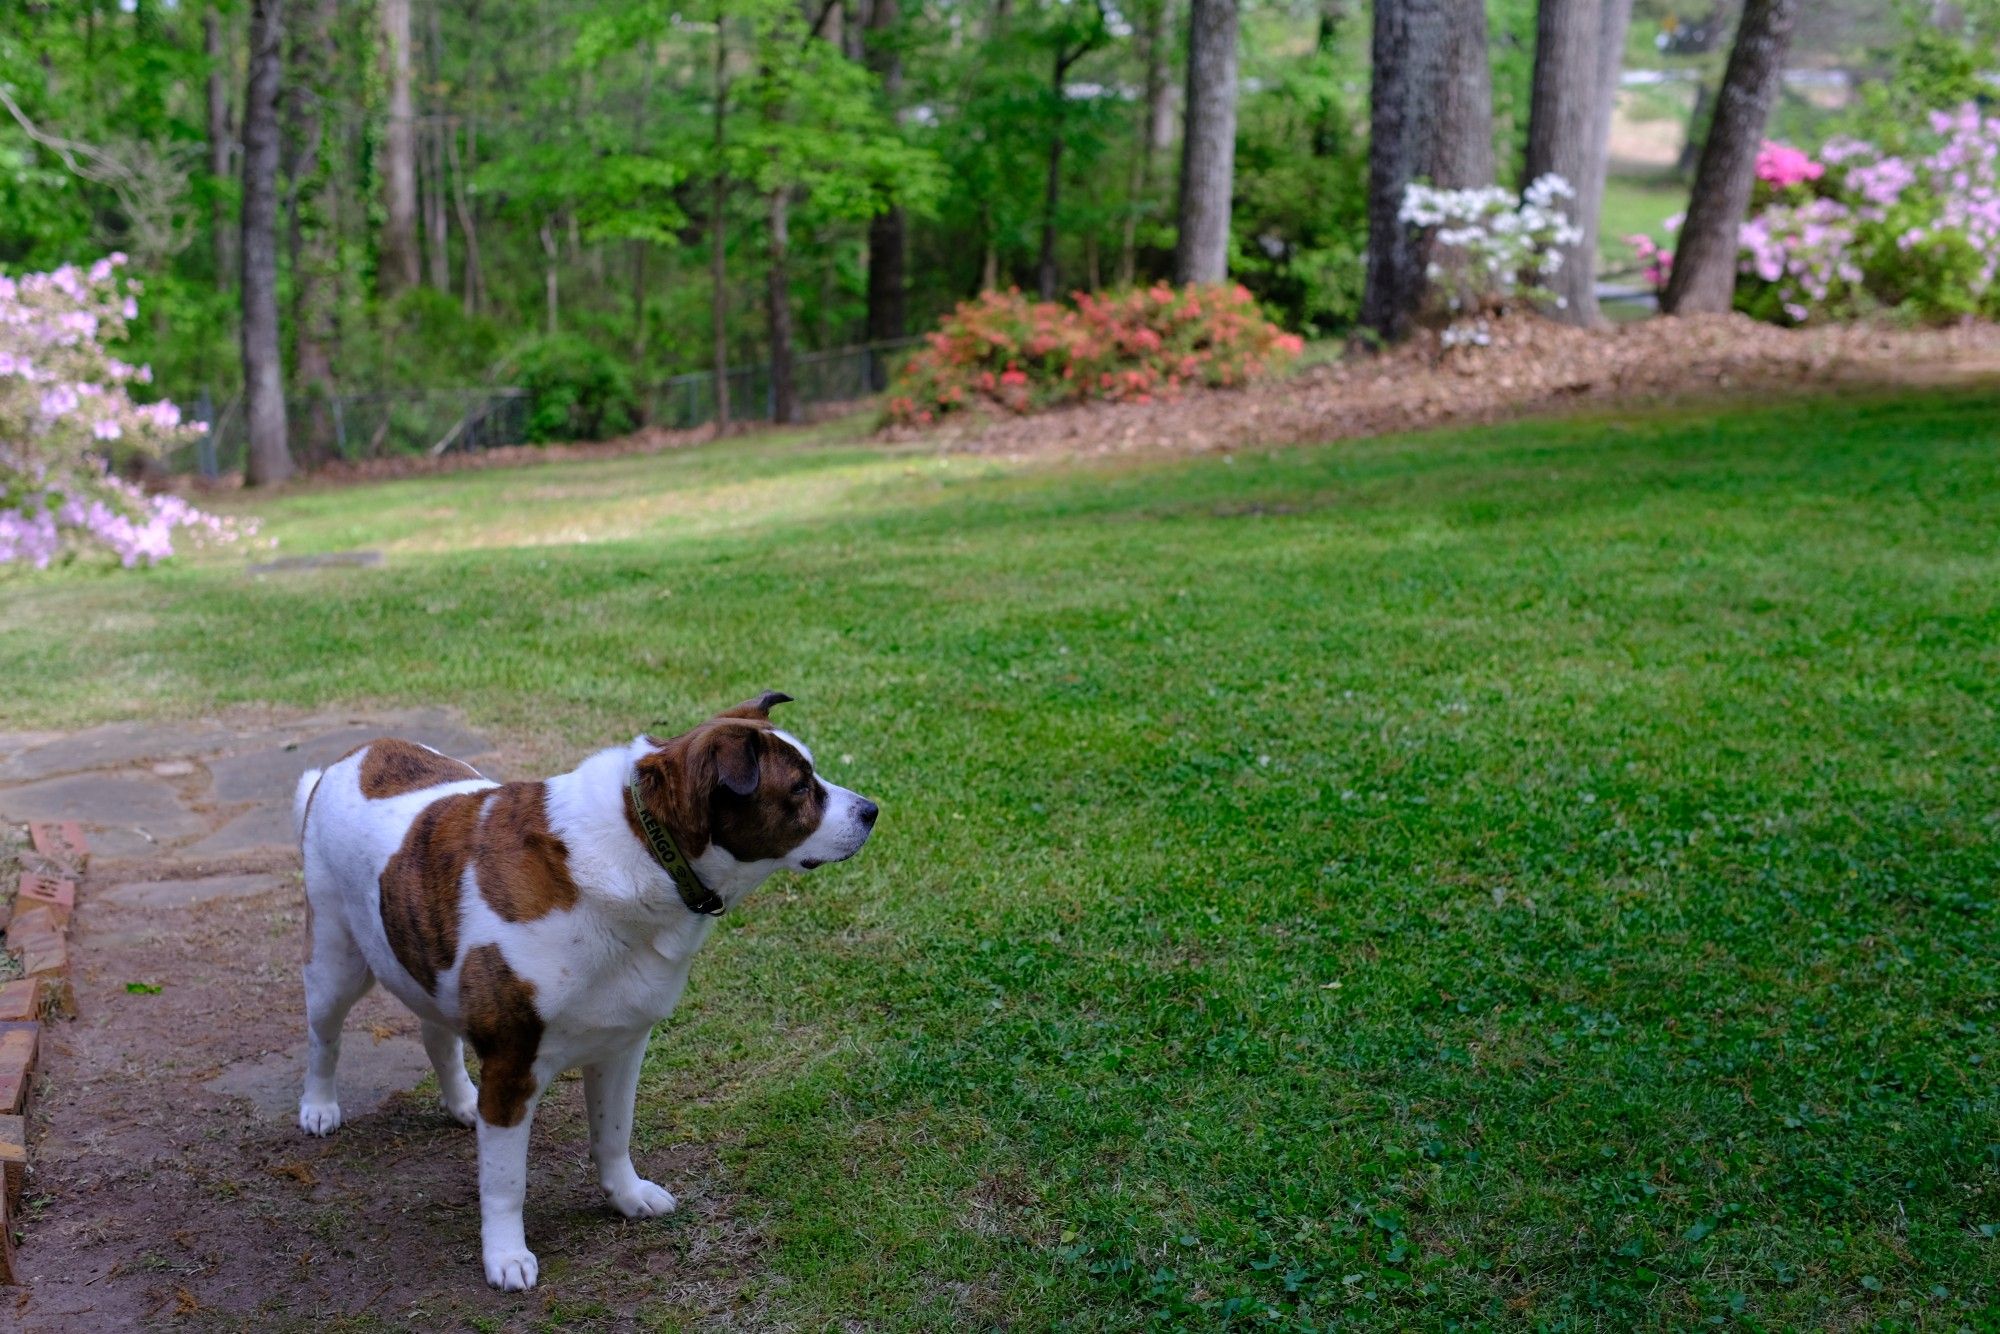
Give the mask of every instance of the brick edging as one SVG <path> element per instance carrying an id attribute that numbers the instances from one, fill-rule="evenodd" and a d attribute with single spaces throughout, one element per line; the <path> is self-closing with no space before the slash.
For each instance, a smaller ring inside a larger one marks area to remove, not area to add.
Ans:
<path id="1" fill-rule="evenodd" d="M 75 1014 L 68 939 L 75 908 L 76 885 L 90 854 L 85 838 L 77 822 L 30 822 L 29 835 L 41 869 L 20 871 L 10 914 L 5 921 L 5 949 L 20 960 L 23 977 L 0 984 L 0 1179 L 0 1284 L 18 1284 L 13 1236 L 27 1164 L 25 1124 L 41 1050 L 43 1020 Z"/>

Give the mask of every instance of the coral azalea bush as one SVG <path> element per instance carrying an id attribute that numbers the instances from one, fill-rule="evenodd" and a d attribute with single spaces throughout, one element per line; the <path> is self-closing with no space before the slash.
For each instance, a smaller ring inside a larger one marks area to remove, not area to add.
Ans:
<path id="1" fill-rule="evenodd" d="M 1016 289 L 988 292 L 959 306 L 905 367 L 890 390 L 889 416 L 894 422 L 922 424 L 962 408 L 986 404 L 1019 413 L 1090 399 L 1143 402 L 1175 394 L 1188 385 L 1227 386 L 1244 384 L 1283 370 L 1299 355 L 1304 344 L 1263 317 L 1247 289 L 1233 285 L 1172 287 L 1160 284 L 1102 296 L 1077 294 L 1075 308 L 1027 299 Z"/>
<path id="2" fill-rule="evenodd" d="M 115 254 L 86 270 L 68 265 L 49 273 L 0 278 L 0 566 L 19 561 L 44 568 L 67 549 L 105 547 L 127 567 L 154 563 L 172 553 L 176 529 L 223 541 L 243 535 L 245 528 L 197 510 L 176 496 L 147 496 L 111 472 L 112 450 L 155 456 L 184 430 L 172 403 L 136 404 L 126 386 L 150 381 L 148 369 L 125 364 L 107 350 L 137 313 L 137 285 L 120 279 L 124 256 Z"/>

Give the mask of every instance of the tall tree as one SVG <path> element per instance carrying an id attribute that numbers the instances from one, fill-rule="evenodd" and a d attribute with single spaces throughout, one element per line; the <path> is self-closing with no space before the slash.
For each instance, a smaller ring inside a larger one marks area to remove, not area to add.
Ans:
<path id="1" fill-rule="evenodd" d="M 1433 137 L 1429 127 L 1442 77 L 1449 26 L 1448 0 L 1375 0 L 1372 31 L 1367 264 L 1360 321 L 1383 339 L 1398 339 L 1408 332 L 1426 287 L 1418 234 L 1401 220 L 1400 211 L 1407 186 L 1428 168 Z"/>
<path id="2" fill-rule="evenodd" d="M 907 331 L 907 213 L 899 203 L 889 203 L 870 219 L 867 247 L 868 258 L 866 336 L 872 342 L 901 339 Z M 865 25 L 866 63 L 880 81 L 887 112 L 893 123 L 899 112 L 903 79 L 898 0 L 871 0 Z M 870 360 L 870 386 L 878 391 L 887 386 L 887 360 L 877 355 Z"/>
<path id="3" fill-rule="evenodd" d="M 1662 306 L 1667 313 L 1723 312 L 1731 308 L 1735 281 L 1738 228 L 1746 213 L 1754 183 L 1755 157 L 1782 78 L 1783 65 L 1802 0 L 1747 0 L 1732 49 L 1697 172 Z"/>
<path id="4" fill-rule="evenodd" d="M 1591 208 L 1584 192 L 1593 176 L 1592 156 L 1601 140 L 1593 131 L 1599 107 L 1602 80 L 1599 47 L 1604 23 L 1601 0 L 1541 0 L 1537 11 L 1536 44 L 1523 184 L 1552 173 L 1563 178 L 1577 194 L 1571 205 L 1578 223 Z M 1548 284 L 1558 297 L 1557 319 L 1587 328 L 1601 320 L 1594 293 L 1594 226 L 1590 226 L 1590 240 L 1565 249 L 1561 267 Z"/>
<path id="5" fill-rule="evenodd" d="M 1228 272 L 1237 111 L 1237 0 L 1192 0 L 1186 98 L 1174 276 L 1177 284 L 1222 282 Z"/>
<path id="6" fill-rule="evenodd" d="M 1144 67 L 1143 100 L 1138 110 L 1135 141 L 1131 162 L 1116 279 L 1118 286 L 1130 286 L 1136 275 L 1138 224 L 1152 186 L 1155 158 L 1159 139 L 1156 128 L 1167 93 L 1167 0 L 1143 0 L 1144 26 L 1139 33 Z"/>
<path id="7" fill-rule="evenodd" d="M 279 99 L 282 79 L 283 0 L 252 0 L 247 81 L 243 118 L 241 344 L 249 439 L 245 481 L 253 487 L 284 482 L 294 470 L 288 447 L 284 379 L 279 337 L 277 276 L 277 182 L 280 159 Z"/>
<path id="8" fill-rule="evenodd" d="M 712 381 L 715 404 L 715 428 L 718 436 L 729 432 L 731 411 L 728 374 L 728 310 L 726 240 L 727 206 L 730 182 L 727 131 L 729 96 L 727 17 L 722 3 L 716 4 L 712 75 L 713 116 L 712 131 L 714 162 L 709 229 L 710 252 Z"/>
<path id="9" fill-rule="evenodd" d="M 326 146 L 325 110 L 337 71 L 334 27 L 340 0 L 292 0 L 297 7 L 291 28 L 285 106 L 286 168 L 285 217 L 291 276 L 291 317 L 295 387 L 303 400 L 302 447 L 309 464 L 325 456 L 337 435 L 331 404 L 338 279 L 336 192 Z"/>
<path id="10" fill-rule="evenodd" d="M 1050 124 L 1037 270 L 1037 291 L 1043 301 L 1056 299 L 1059 286 L 1057 251 L 1064 156 L 1069 146 L 1070 101 L 1067 90 L 1070 71 L 1078 62 L 1107 43 L 1110 36 L 1103 0 L 1099 0 L 1089 9 L 1064 6 L 1048 32 L 1052 72 L 1046 93 Z"/>
<path id="11" fill-rule="evenodd" d="M 418 240 L 414 100 L 412 82 L 412 41 L 411 0 L 379 0 L 388 106 L 383 146 L 384 203 L 385 217 L 382 231 L 378 283 L 386 295 L 416 286 L 421 278 Z"/>
<path id="12" fill-rule="evenodd" d="M 1447 0 L 1447 27 L 1440 93 L 1434 120 L 1435 135 L 1427 171 L 1432 183 L 1445 188 L 1479 188 L 1494 184 L 1494 132 L 1489 34 L 1485 0 Z"/>
<path id="13" fill-rule="evenodd" d="M 232 177 L 233 138 L 228 97 L 228 57 L 222 18 L 214 6 L 207 7 L 202 16 L 204 52 L 208 65 L 206 84 L 206 112 L 209 173 L 217 186 Z M 210 227 L 217 289 L 226 292 L 236 277 L 235 235 L 230 223 L 226 198 L 219 189 L 211 203 Z"/>

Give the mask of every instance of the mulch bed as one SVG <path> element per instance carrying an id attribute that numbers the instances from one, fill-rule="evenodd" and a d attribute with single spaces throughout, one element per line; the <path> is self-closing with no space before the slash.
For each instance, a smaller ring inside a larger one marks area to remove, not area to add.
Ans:
<path id="1" fill-rule="evenodd" d="M 2000 325 L 1970 324 L 1938 330 L 1855 325 L 1789 330 L 1733 315 L 1660 318 L 1589 332 L 1529 316 L 1496 322 L 1491 346 L 1443 349 L 1432 332 L 1378 355 L 1358 355 L 1250 389 L 1201 391 L 1147 404 L 1092 404 L 1027 417 L 966 416 L 930 428 L 885 433 L 886 438 L 928 443 L 943 450 L 1015 457 L 1046 455 L 1082 457 L 1148 453 L 1198 453 L 1334 441 L 1447 425 L 1484 423 L 1566 404 L 1702 397 L 1774 386 L 1936 382 L 2000 373 Z"/>

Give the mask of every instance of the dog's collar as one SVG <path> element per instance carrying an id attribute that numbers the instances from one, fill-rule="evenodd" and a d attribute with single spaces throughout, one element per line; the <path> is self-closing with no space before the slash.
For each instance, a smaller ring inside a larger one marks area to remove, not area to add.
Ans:
<path id="1" fill-rule="evenodd" d="M 636 775 L 627 785 L 632 810 L 653 858 L 670 875 L 685 906 L 698 915 L 721 916 L 727 907 L 721 897 L 703 883 L 691 864 L 671 837 L 650 814 L 642 799 Z"/>

